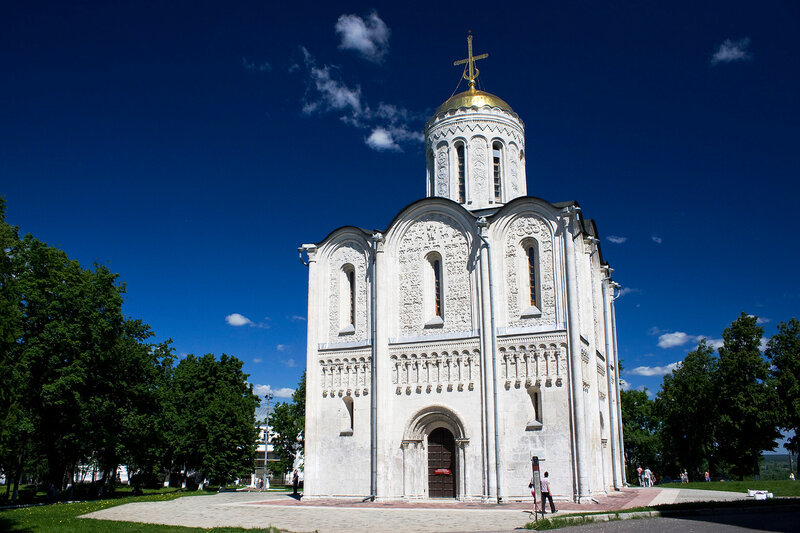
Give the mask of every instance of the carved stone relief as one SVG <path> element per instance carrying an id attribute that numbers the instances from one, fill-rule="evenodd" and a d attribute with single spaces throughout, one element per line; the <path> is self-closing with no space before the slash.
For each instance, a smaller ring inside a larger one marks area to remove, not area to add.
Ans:
<path id="1" fill-rule="evenodd" d="M 330 260 L 329 297 L 329 334 L 331 343 L 344 342 L 363 341 L 368 338 L 367 316 L 368 318 L 367 299 L 366 265 L 364 253 L 356 245 L 347 243 L 341 246 L 333 253 Z M 342 287 L 341 279 L 342 273 L 342 267 L 347 264 L 352 264 L 355 270 L 356 291 L 355 332 L 345 337 L 339 335 L 342 325 L 340 298 L 349 298 L 348 294 L 341 295 Z"/>
<path id="2" fill-rule="evenodd" d="M 471 172 L 470 174 L 473 184 L 474 197 L 479 199 L 488 198 L 487 165 L 487 142 L 485 138 L 480 137 L 476 137 L 471 140 L 470 147 Z"/>
<path id="3" fill-rule="evenodd" d="M 552 235 L 548 226 L 541 218 L 533 215 L 526 215 L 517 218 L 508 228 L 505 254 L 506 264 L 506 286 L 509 316 L 508 327 L 518 327 L 551 324 L 555 322 L 555 302 Z M 540 316 L 521 318 L 521 314 L 528 308 L 529 301 L 527 297 L 527 280 L 522 279 L 523 266 L 527 266 L 527 256 L 521 245 L 522 241 L 527 238 L 533 238 L 538 245 L 539 267 Z"/>
<path id="4" fill-rule="evenodd" d="M 513 197 L 514 196 L 518 195 L 520 190 L 519 183 L 519 152 L 517 147 L 514 143 L 509 146 L 509 173 L 510 189 Z"/>
<path id="5" fill-rule="evenodd" d="M 448 149 L 447 144 L 443 144 L 437 149 L 436 160 L 436 192 L 437 196 L 448 197 L 449 191 Z"/>
<path id="6" fill-rule="evenodd" d="M 458 229 L 455 221 L 447 216 L 431 214 L 422 217 L 411 225 L 403 237 L 398 253 L 400 298 L 399 298 L 400 334 L 404 336 L 446 332 L 467 331 L 471 330 L 471 289 L 468 262 L 469 251 L 466 236 Z M 443 269 L 443 326 L 435 329 L 424 328 L 425 322 L 433 317 L 424 317 L 424 276 L 423 268 L 426 254 L 437 251 L 442 257 Z"/>

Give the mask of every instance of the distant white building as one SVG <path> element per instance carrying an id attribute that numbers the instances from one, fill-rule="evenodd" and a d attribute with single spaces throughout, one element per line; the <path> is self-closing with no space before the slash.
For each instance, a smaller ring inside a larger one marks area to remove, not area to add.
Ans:
<path id="1" fill-rule="evenodd" d="M 624 472 L 620 419 L 612 270 L 602 258 L 596 224 L 583 216 L 577 202 L 552 203 L 527 194 L 524 125 L 511 106 L 498 97 L 475 89 L 471 43 L 468 63 L 470 88 L 441 104 L 425 127 L 427 197 L 402 209 L 386 229 L 377 233 L 353 227 L 340 227 L 318 243 L 301 246 L 309 267 L 306 426 L 305 497 L 370 496 L 380 499 L 453 498 L 464 500 L 530 499 L 531 457 L 543 459 L 556 499 L 580 501 L 622 487 Z M 356 196 L 344 209 L 358 208 Z"/>
<path id="2" fill-rule="evenodd" d="M 274 451 L 272 443 L 267 441 L 271 440 L 273 434 L 271 427 L 268 428 L 266 423 L 268 411 L 267 406 L 258 406 L 255 411 L 255 418 L 256 424 L 259 430 L 255 464 L 254 471 L 251 475 L 250 482 L 251 487 L 259 487 L 259 480 L 263 483 L 265 480 L 265 474 L 268 475 L 265 469 L 265 465 L 272 460 L 276 460 L 272 455 Z M 267 431 L 269 431 L 269 439 L 267 439 Z"/>

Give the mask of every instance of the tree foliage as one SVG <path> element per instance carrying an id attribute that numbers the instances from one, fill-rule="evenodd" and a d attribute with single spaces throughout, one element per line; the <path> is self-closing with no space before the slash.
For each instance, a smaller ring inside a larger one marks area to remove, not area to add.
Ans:
<path id="1" fill-rule="evenodd" d="M 723 333 L 724 344 L 719 350 L 717 382 L 720 400 L 718 404 L 719 417 L 716 432 L 719 457 L 731 465 L 734 471 L 740 478 L 757 470 L 758 461 L 763 450 L 773 449 L 780 434 L 777 430 L 778 423 L 777 398 L 776 392 L 769 382 L 769 364 L 760 351 L 763 328 L 757 326 L 757 317 L 743 313 Z"/>
<path id="2" fill-rule="evenodd" d="M 114 481 L 110 477 L 121 463 L 129 466 L 129 473 L 153 477 L 180 459 L 215 480 L 225 481 L 252 468 L 256 434 L 252 417 L 258 401 L 246 383 L 241 361 L 223 354 L 218 362 L 213 356 L 189 357 L 176 367 L 169 342 L 149 344 L 153 333 L 144 322 L 123 316 L 122 309 L 125 287 L 107 267 L 97 265 L 87 270 L 60 249 L 51 247 L 29 235 L 20 239 L 17 228 L 5 222 L 5 201 L 0 197 L 0 412 L 0 471 L 17 485 L 23 473 L 62 488 L 81 465 L 96 464 L 104 473 L 102 483 Z"/>
<path id="3" fill-rule="evenodd" d="M 636 478 L 635 469 L 640 466 L 653 468 L 657 468 L 661 465 L 659 432 L 660 428 L 660 422 L 656 415 L 654 408 L 654 403 L 648 396 L 646 390 L 628 390 L 620 392 L 620 402 L 622 414 L 624 443 L 627 460 L 627 479 L 631 480 Z"/>
<path id="4" fill-rule="evenodd" d="M 276 405 L 274 410 L 270 417 L 270 422 L 272 429 L 275 434 L 272 440 L 274 452 L 280 459 L 272 464 L 273 473 L 281 474 L 291 470 L 296 457 L 303 454 L 304 449 L 306 381 L 305 371 L 292 397 L 292 403 L 281 402 Z"/>
<path id="5" fill-rule="evenodd" d="M 766 353 L 772 364 L 772 373 L 780 403 L 780 426 L 795 433 L 784 446 L 793 453 L 800 453 L 800 397 L 800 321 L 793 317 L 790 321 L 778 324 L 778 332 L 768 341 Z"/>
<path id="6" fill-rule="evenodd" d="M 168 434 L 173 464 L 199 473 L 201 478 L 206 478 L 213 483 L 223 484 L 250 473 L 254 464 L 258 431 L 254 423 L 254 412 L 260 401 L 246 381 L 247 375 L 242 372 L 243 363 L 236 358 L 224 354 L 217 360 L 212 353 L 197 357 L 190 354 L 175 367 L 169 395 L 171 422 Z"/>
<path id="7" fill-rule="evenodd" d="M 683 362 L 671 374 L 664 377 L 662 387 L 655 401 L 655 410 L 661 422 L 661 443 L 664 450 L 669 450 L 672 462 L 681 469 L 687 469 L 692 478 L 699 479 L 702 470 L 709 467 L 707 462 L 714 452 L 714 431 L 717 418 L 717 395 L 715 379 L 717 364 L 712 347 L 702 340 L 696 349 L 688 353 Z"/>

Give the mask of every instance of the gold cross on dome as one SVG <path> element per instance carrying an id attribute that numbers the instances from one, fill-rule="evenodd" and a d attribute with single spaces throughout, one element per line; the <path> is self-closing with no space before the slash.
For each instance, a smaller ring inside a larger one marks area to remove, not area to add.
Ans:
<path id="1" fill-rule="evenodd" d="M 488 57 L 488 52 L 477 56 L 473 56 L 472 47 L 472 41 L 473 37 L 470 29 L 468 36 L 468 57 L 464 59 L 455 61 L 453 66 L 456 66 L 467 63 L 468 67 L 462 76 L 469 82 L 470 89 L 474 89 L 475 85 L 475 79 L 479 76 L 479 71 L 475 66 L 475 62 L 478 60 L 483 59 Z"/>

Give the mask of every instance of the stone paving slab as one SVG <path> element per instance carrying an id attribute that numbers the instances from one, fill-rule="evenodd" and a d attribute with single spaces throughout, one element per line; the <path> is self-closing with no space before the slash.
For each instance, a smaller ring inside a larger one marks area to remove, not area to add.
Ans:
<path id="1" fill-rule="evenodd" d="M 381 502 L 341 499 L 298 501 L 289 494 L 273 493 L 243 492 L 179 498 L 163 502 L 140 502 L 117 506 L 83 515 L 87 518 L 209 528 L 218 527 L 266 528 L 270 526 L 297 533 L 317 531 L 321 533 L 340 533 L 362 531 L 381 533 L 429 533 L 447 531 L 477 532 L 512 531 L 534 520 L 530 510 L 531 502 L 511 502 L 503 505 L 468 502 L 426 500 L 413 502 L 392 501 Z M 585 504 L 557 502 L 558 515 L 574 512 L 616 511 L 650 504 L 659 500 L 686 501 L 715 501 L 746 498 L 745 494 L 677 489 L 648 488 L 644 489 L 626 489 L 597 499 L 597 503 Z"/>

